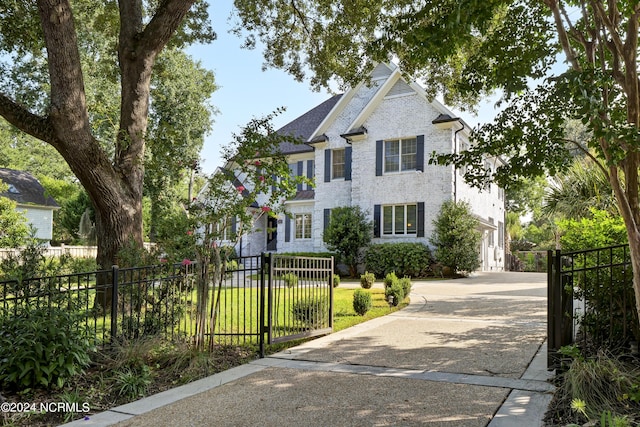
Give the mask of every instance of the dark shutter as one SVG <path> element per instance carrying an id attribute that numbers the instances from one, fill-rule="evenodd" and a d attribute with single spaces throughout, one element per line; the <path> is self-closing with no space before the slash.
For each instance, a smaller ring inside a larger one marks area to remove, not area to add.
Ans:
<path id="1" fill-rule="evenodd" d="M 307 183 L 307 189 L 310 190 L 313 188 L 313 184 L 312 184 L 314 176 L 314 161 L 312 160 L 308 160 L 307 163 L 307 175 L 306 173 L 307 178 L 311 181 L 308 185 Z"/>
<path id="2" fill-rule="evenodd" d="M 324 153 L 325 153 L 324 177 L 324 182 L 330 182 L 331 180 L 331 150 L 327 149 L 326 149 Z"/>
<path id="3" fill-rule="evenodd" d="M 324 209 L 324 227 L 325 231 L 328 226 L 330 221 L 331 209 Z"/>
<path id="4" fill-rule="evenodd" d="M 383 142 L 382 140 L 378 140 L 377 142 L 376 140 L 376 176 L 380 176 L 382 175 L 383 167 Z"/>
<path id="5" fill-rule="evenodd" d="M 424 165 L 425 161 L 424 156 L 424 135 L 418 135 L 417 138 L 416 166 L 416 170 L 420 171 L 424 171 Z"/>
<path id="6" fill-rule="evenodd" d="M 418 202 L 417 205 L 417 237 L 425 237 L 425 203 L 423 202 Z"/>
<path id="7" fill-rule="evenodd" d="M 374 237 L 380 237 L 381 235 L 381 205 L 374 205 L 374 223 L 373 225 Z"/>
<path id="8" fill-rule="evenodd" d="M 291 220 L 289 216 L 287 215 L 285 215 L 285 242 L 290 242 L 291 238 Z"/>
<path id="9" fill-rule="evenodd" d="M 298 161 L 297 164 L 297 169 L 296 176 L 298 177 L 303 176 L 304 161 Z M 303 186 L 302 183 L 298 183 L 297 185 L 297 189 L 298 191 L 302 191 L 303 190 Z"/>
<path id="10" fill-rule="evenodd" d="M 237 232 L 237 217 L 235 216 L 233 216 L 231 222 L 231 229 L 233 234 L 236 234 Z"/>
<path id="11" fill-rule="evenodd" d="M 352 173 L 351 175 L 352 167 L 352 147 L 346 147 L 345 150 L 345 180 L 349 181 L 352 180 Z"/>

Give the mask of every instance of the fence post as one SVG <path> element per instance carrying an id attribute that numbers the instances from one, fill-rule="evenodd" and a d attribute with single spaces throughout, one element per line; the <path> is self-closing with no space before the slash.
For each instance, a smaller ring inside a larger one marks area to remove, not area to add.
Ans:
<path id="1" fill-rule="evenodd" d="M 259 320 L 260 324 L 259 331 L 259 346 L 260 358 L 265 358 L 265 334 L 266 330 L 265 319 L 265 288 L 266 290 L 265 281 L 265 270 L 270 264 L 270 259 L 269 254 L 262 252 L 261 255 L 260 282 L 259 287 L 260 291 L 259 302 L 260 309 L 259 314 Z"/>
<path id="2" fill-rule="evenodd" d="M 112 343 L 117 334 L 118 298 L 119 267 L 116 265 L 112 265 L 112 281 L 111 285 L 112 287 L 111 310 L 111 339 Z"/>
<path id="3" fill-rule="evenodd" d="M 556 250 L 554 256 L 554 251 L 549 250 L 547 255 L 548 257 L 547 271 L 548 285 L 547 293 L 548 301 L 548 322 L 547 320 L 548 333 L 547 369 L 552 369 L 556 368 L 557 351 L 560 347 L 559 342 L 561 341 L 562 331 L 561 329 L 562 325 L 562 301 L 561 278 L 561 250 Z"/>

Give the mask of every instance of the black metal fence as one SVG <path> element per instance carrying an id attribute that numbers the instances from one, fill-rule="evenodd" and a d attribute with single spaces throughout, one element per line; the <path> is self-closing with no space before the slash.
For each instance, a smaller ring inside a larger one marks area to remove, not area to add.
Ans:
<path id="1" fill-rule="evenodd" d="M 226 271 L 220 286 L 197 287 L 198 266 L 194 263 L 127 268 L 114 267 L 109 270 L 17 281 L 0 282 L 0 317 L 16 315 L 27 310 L 63 310 L 77 314 L 76 326 L 79 333 L 84 333 L 97 345 L 107 345 L 116 340 L 132 340 L 148 336 L 161 336 L 168 339 L 194 341 L 198 336 L 210 343 L 239 344 L 257 344 L 263 354 L 265 339 L 270 343 L 330 332 L 332 328 L 333 292 L 332 282 L 333 259 L 288 257 L 263 254 L 259 256 L 237 258 L 226 264 Z"/>
<path id="2" fill-rule="evenodd" d="M 615 351 L 627 351 L 631 341 L 640 339 L 640 333 L 633 289 L 633 275 L 628 245 L 619 245 L 598 249 L 570 252 L 548 251 L 548 368 L 559 367 L 561 357 L 558 352 L 561 347 L 572 344 L 578 344 L 582 351 L 589 354 L 603 348 Z"/>

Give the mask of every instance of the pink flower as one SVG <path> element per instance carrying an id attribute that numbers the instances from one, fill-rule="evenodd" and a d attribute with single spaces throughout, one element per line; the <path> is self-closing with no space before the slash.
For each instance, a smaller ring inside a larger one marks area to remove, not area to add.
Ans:
<path id="1" fill-rule="evenodd" d="M 241 185 L 237 187 L 236 188 L 238 192 L 243 192 L 245 189 L 245 187 Z"/>
<path id="2" fill-rule="evenodd" d="M 254 165 L 258 167 L 258 166 L 262 165 L 261 164 L 260 160 L 256 160 L 254 163 Z"/>
<path id="3" fill-rule="evenodd" d="M 191 264 L 192 263 L 190 259 L 185 258 L 181 263 L 182 266 L 187 266 Z"/>
<path id="4" fill-rule="evenodd" d="M 265 182 L 265 178 L 264 176 L 260 176 L 259 178 L 260 182 Z"/>
<path id="5" fill-rule="evenodd" d="M 261 208 L 262 212 L 270 212 L 271 210 L 272 209 L 268 206 L 262 206 Z"/>
<path id="6" fill-rule="evenodd" d="M 185 233 L 190 236 L 193 235 L 193 231 L 191 230 L 189 230 Z"/>
<path id="7" fill-rule="evenodd" d="M 162 263 L 167 263 L 167 259 L 165 258 L 161 258 L 160 261 Z"/>

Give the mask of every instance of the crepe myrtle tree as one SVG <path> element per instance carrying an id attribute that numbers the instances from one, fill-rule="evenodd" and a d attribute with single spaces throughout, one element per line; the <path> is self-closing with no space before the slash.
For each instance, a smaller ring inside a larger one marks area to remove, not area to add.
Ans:
<path id="1" fill-rule="evenodd" d="M 283 202 L 295 194 L 298 184 L 311 182 L 305 177 L 292 176 L 286 158 L 278 149 L 281 142 L 300 143 L 295 138 L 275 133 L 270 122 L 278 111 L 263 118 L 254 119 L 237 134 L 232 142 L 223 151 L 224 166 L 208 179 L 202 192 L 188 207 L 189 222 L 191 227 L 188 233 L 194 246 L 198 272 L 197 287 L 197 323 L 196 344 L 202 348 L 206 334 L 213 336 L 220 304 L 220 298 L 225 270 L 236 245 L 241 237 L 255 229 L 257 221 L 265 215 L 272 216 L 283 211 Z M 210 299 L 209 290 L 212 286 L 215 291 Z M 209 344 L 214 345 L 211 338 Z"/>
<path id="2" fill-rule="evenodd" d="M 309 71 L 314 87 L 328 86 L 333 79 L 354 85 L 377 63 L 394 59 L 409 78 L 421 78 L 430 95 L 442 94 L 448 104 L 475 110 L 479 100 L 498 90 L 507 106 L 492 123 L 481 126 L 472 135 L 472 149 L 461 153 L 433 153 L 436 162 L 468 167 L 467 180 L 481 187 L 490 179 L 507 188 L 520 184 L 525 177 L 552 175 L 567 168 L 571 161 L 571 150 L 578 150 L 589 156 L 606 177 L 611 187 L 628 236 L 633 269 L 633 284 L 637 310 L 640 314 L 640 82 L 638 62 L 640 18 L 640 5 L 637 1 L 571 0 L 409 0 L 400 2 L 387 0 L 293 0 L 286 2 L 271 0 L 235 0 L 238 34 L 245 35 L 245 45 L 253 47 L 258 39 L 265 48 L 265 65 L 284 69 L 301 80 Z M 577 141 L 566 132 L 566 122 L 572 119 L 581 121 L 587 128 L 587 141 Z M 490 172 L 485 167 L 485 159 L 498 157 L 508 160 Z"/>

